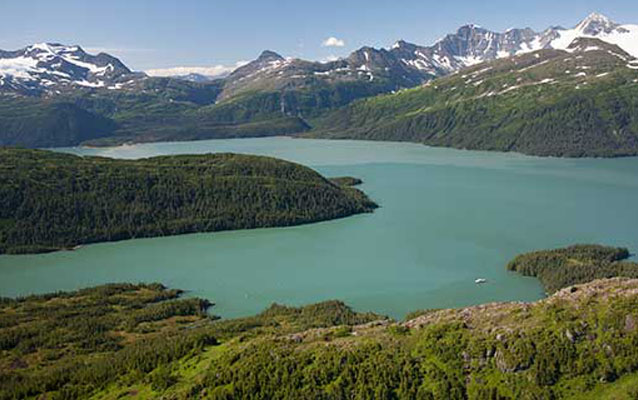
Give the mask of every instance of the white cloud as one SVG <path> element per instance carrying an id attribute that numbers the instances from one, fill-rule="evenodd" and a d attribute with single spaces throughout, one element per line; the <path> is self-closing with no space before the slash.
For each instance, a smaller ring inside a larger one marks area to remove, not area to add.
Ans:
<path id="1" fill-rule="evenodd" d="M 323 41 L 322 46 L 325 47 L 344 47 L 345 45 L 345 41 L 337 38 L 335 37 L 329 37 L 329 38 Z"/>
<path id="2" fill-rule="evenodd" d="M 101 53 L 105 53 L 113 55 L 119 54 L 122 55 L 126 54 L 147 53 L 154 52 L 154 49 L 140 48 L 113 47 L 109 47 L 89 46 L 86 47 L 82 46 L 85 51 L 91 54 Z"/>
<path id="3" fill-rule="evenodd" d="M 211 77 L 222 77 L 231 73 L 236 69 L 248 63 L 244 61 L 241 61 L 232 66 L 220 65 L 204 67 L 177 67 L 158 69 L 151 69 L 144 71 L 150 76 L 162 77 L 171 76 L 182 76 L 194 73 L 194 74 L 198 74 Z"/>
<path id="4" fill-rule="evenodd" d="M 341 58 L 335 55 L 330 55 L 326 57 L 320 60 L 322 61 L 319 62 L 325 63 L 332 62 L 336 61 L 340 59 Z"/>

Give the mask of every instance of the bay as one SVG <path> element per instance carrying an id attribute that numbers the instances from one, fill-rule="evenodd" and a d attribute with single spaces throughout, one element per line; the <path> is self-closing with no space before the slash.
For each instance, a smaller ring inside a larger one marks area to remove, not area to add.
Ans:
<path id="1" fill-rule="evenodd" d="M 327 176 L 355 176 L 365 180 L 361 188 L 382 207 L 374 213 L 298 227 L 188 235 L 98 244 L 84 247 L 76 251 L 40 255 L 0 256 L 0 296 L 13 296 L 73 289 L 110 282 L 157 282 L 187 290 L 188 295 L 206 297 L 216 304 L 212 312 L 227 318 L 255 314 L 273 302 L 298 305 L 339 298 L 360 311 L 374 311 L 401 319 L 409 311 L 427 308 L 455 307 L 497 301 L 531 301 L 544 297 L 538 281 L 507 272 L 504 265 L 518 253 L 579 243 L 596 243 L 625 246 L 635 251 L 638 232 L 638 158 L 606 159 L 563 159 L 531 157 L 515 154 L 452 150 L 405 143 L 264 138 L 130 145 L 111 148 L 66 148 L 58 151 L 122 158 L 139 158 L 157 155 L 226 152 L 268 155 L 308 165 Z M 486 285 L 475 285 L 476 278 L 488 279 Z"/>

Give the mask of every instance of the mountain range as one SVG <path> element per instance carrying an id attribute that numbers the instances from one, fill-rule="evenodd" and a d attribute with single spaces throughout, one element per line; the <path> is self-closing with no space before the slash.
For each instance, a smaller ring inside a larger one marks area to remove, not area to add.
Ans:
<path id="1" fill-rule="evenodd" d="M 430 145 L 480 150 L 513 151 L 541 156 L 596 157 L 638 155 L 638 61 L 619 47 L 594 38 L 577 38 L 564 50 L 542 50 L 500 59 L 466 68 L 459 72 L 432 81 L 421 87 L 362 100 L 330 112 L 314 124 L 313 136 L 327 138 L 403 141 L 413 141 Z"/>
<path id="2" fill-rule="evenodd" d="M 494 32 L 473 24 L 462 26 L 454 34 L 449 34 L 430 46 L 423 46 L 399 40 L 390 49 L 360 48 L 346 58 L 328 62 L 314 62 L 284 57 L 272 51 L 265 51 L 254 61 L 237 69 L 226 78 L 226 85 L 220 99 L 228 98 L 239 92 L 260 89 L 280 89 L 306 87 L 316 85 L 317 81 L 363 81 L 373 83 L 376 79 L 395 89 L 415 86 L 433 78 L 445 75 L 476 64 L 497 59 L 544 49 L 567 49 L 574 39 L 581 37 L 597 38 L 611 44 L 615 44 L 634 57 L 638 57 L 638 25 L 621 25 L 598 13 L 593 13 L 570 30 L 553 26 L 542 32 L 536 32 L 529 28 L 508 30 L 502 33 Z M 55 91 L 72 85 L 97 88 L 123 89 L 130 80 L 148 78 L 144 73 L 134 73 L 115 57 L 102 53 L 95 56 L 88 54 L 79 46 L 40 43 L 15 51 L 0 51 L 0 90 L 38 93 Z M 198 73 L 173 76 L 175 78 L 198 82 L 209 82 L 215 78 Z"/>
<path id="3" fill-rule="evenodd" d="M 422 46 L 401 40 L 397 42 L 389 49 L 361 48 L 346 58 L 326 63 L 312 62 L 296 59 L 285 59 L 274 52 L 264 52 L 260 58 L 230 75 L 225 93 L 228 96 L 241 91 L 257 90 L 262 88 L 277 89 L 295 88 L 311 86 L 319 79 L 330 82 L 339 81 L 366 81 L 374 84 L 375 80 L 383 82 L 385 91 L 416 86 L 431 79 L 449 74 L 470 66 L 485 62 L 544 49 L 566 50 L 577 37 L 597 38 L 611 44 L 615 44 L 634 57 L 638 57 L 638 25 L 620 25 L 594 12 L 572 29 L 553 27 L 538 33 L 529 28 L 508 30 L 503 33 L 493 32 L 475 25 L 466 25 L 430 46 Z"/>
<path id="4" fill-rule="evenodd" d="M 494 32 L 475 25 L 465 25 L 428 47 L 398 40 L 390 49 L 360 48 L 345 58 L 328 62 L 316 62 L 284 57 L 272 51 L 265 51 L 255 60 L 238 68 L 226 77 L 212 80 L 201 74 L 160 78 L 133 71 L 116 58 L 103 53 L 94 56 L 86 53 L 81 47 L 56 44 L 36 44 L 17 51 L 0 51 L 0 144 L 35 147 L 76 145 L 82 143 L 101 145 L 128 142 L 278 135 L 311 131 L 318 136 L 334 129 L 326 125 L 326 117 L 359 104 L 356 100 L 385 94 L 400 93 L 406 89 L 427 90 L 427 85 L 476 66 L 499 62 L 534 53 L 544 58 L 554 50 L 567 54 L 577 51 L 588 52 L 573 45 L 579 39 L 596 40 L 610 52 L 622 53 L 627 65 L 638 55 L 638 25 L 622 25 L 594 12 L 570 30 L 554 26 L 538 33 L 529 28 Z M 338 128 L 345 132 L 353 130 L 342 125 L 346 119 L 340 117 Z"/>

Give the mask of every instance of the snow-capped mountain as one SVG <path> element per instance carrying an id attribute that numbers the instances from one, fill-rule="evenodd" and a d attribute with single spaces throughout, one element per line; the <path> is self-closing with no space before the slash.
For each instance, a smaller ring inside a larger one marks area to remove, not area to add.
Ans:
<path id="1" fill-rule="evenodd" d="M 621 25 L 598 13 L 593 13 L 570 30 L 554 26 L 542 32 L 536 32 L 529 28 L 521 29 L 510 29 L 503 33 L 493 32 L 476 25 L 467 25 L 460 28 L 456 33 L 448 35 L 431 46 L 423 47 L 400 41 L 393 46 L 391 52 L 401 59 L 404 63 L 431 74 L 442 75 L 456 71 L 462 68 L 483 62 L 544 49 L 553 49 L 566 50 L 577 37 L 596 38 L 608 43 L 617 45 L 632 56 L 638 57 L 638 25 Z"/>
<path id="2" fill-rule="evenodd" d="M 413 87 L 423 82 L 426 77 L 424 73 L 402 62 L 388 50 L 365 47 L 352 53 L 348 58 L 327 62 L 314 62 L 284 57 L 272 51 L 265 51 L 255 60 L 236 70 L 226 78 L 223 93 L 219 96 L 222 100 L 233 96 L 241 92 L 264 90 L 279 91 L 302 89 L 316 89 L 320 90 L 328 86 L 341 84 L 348 85 L 357 85 L 368 89 L 361 90 L 367 96 L 407 87 Z"/>
<path id="3" fill-rule="evenodd" d="M 638 25 L 621 25 L 598 13 L 593 13 L 571 29 L 552 27 L 540 33 L 528 28 L 494 32 L 476 25 L 465 25 L 430 46 L 425 46 L 399 41 L 389 49 L 362 48 L 339 60 L 327 62 L 316 62 L 287 58 L 271 51 L 264 51 L 259 58 L 236 69 L 224 78 L 220 101 L 242 92 L 266 90 L 279 91 L 302 89 L 315 90 L 337 85 L 355 87 L 356 98 L 416 86 L 436 77 L 446 75 L 479 63 L 545 49 L 566 50 L 576 38 L 594 38 L 616 45 L 634 57 L 638 57 Z M 0 90 L 30 94 L 53 93 L 67 89 L 83 87 L 117 89 L 135 87 L 134 82 L 147 75 L 132 72 L 120 60 L 107 54 L 89 55 L 78 46 L 42 43 L 33 45 L 17 51 L 0 51 Z M 180 74 L 180 79 L 196 82 L 207 82 L 207 77 L 196 74 Z"/>
<path id="4" fill-rule="evenodd" d="M 356 81 L 378 86 L 382 82 L 381 90 L 387 91 L 416 86 L 430 79 L 448 74 L 479 63 L 545 49 L 567 50 L 576 38 L 595 38 L 618 46 L 634 57 L 638 57 L 638 25 L 621 25 L 598 13 L 593 13 L 570 30 L 554 26 L 539 33 L 529 28 L 508 30 L 501 33 L 488 30 L 476 25 L 465 25 L 430 46 L 421 46 L 400 40 L 389 49 L 361 48 L 346 58 L 326 63 L 312 62 L 295 59 L 287 59 L 271 51 L 266 51 L 256 60 L 232 73 L 228 78 L 221 99 L 231 97 L 239 92 L 264 89 L 280 90 L 316 87 L 318 83 L 352 82 Z"/>
<path id="5" fill-rule="evenodd" d="M 566 49 L 577 37 L 596 38 L 608 43 L 616 45 L 634 57 L 638 58 L 638 25 L 633 25 L 629 24 L 623 25 L 614 22 L 608 18 L 598 13 L 593 13 L 572 29 L 551 29 L 548 33 L 552 40 L 548 43 L 547 47 L 557 49 Z"/>
<path id="6" fill-rule="evenodd" d="M 80 46 L 67 46 L 59 44 L 41 43 L 32 45 L 17 51 L 0 51 L 0 90 L 10 90 L 24 93 L 56 91 L 66 87 L 89 87 L 96 88 L 100 87 L 119 88 L 125 80 L 140 75 L 134 73 L 123 64 L 119 59 L 104 53 L 93 55 L 88 54 Z"/>

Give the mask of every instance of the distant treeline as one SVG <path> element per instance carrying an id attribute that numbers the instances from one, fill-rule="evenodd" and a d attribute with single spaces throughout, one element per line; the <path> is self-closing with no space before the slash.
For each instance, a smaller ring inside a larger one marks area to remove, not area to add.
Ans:
<path id="1" fill-rule="evenodd" d="M 576 245 L 562 249 L 534 252 L 518 256 L 507 265 L 507 270 L 516 271 L 524 275 L 537 277 L 545 287 L 548 292 L 552 293 L 563 288 L 577 284 L 589 282 L 596 279 L 619 277 L 638 278 L 638 263 L 624 262 L 630 255 L 626 248 L 618 248 L 595 245 Z"/>

